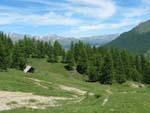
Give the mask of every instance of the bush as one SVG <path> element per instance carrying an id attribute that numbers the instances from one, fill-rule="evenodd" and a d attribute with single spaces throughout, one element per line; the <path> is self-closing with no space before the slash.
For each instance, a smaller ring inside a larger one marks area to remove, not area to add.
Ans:
<path id="1" fill-rule="evenodd" d="M 126 83 L 126 79 L 124 74 L 116 74 L 116 82 L 120 84 L 124 83 L 125 81 Z"/>
<path id="2" fill-rule="evenodd" d="M 95 98 L 100 98 L 102 96 L 99 94 L 95 94 L 95 96 L 94 94 Z"/>
<path id="3" fill-rule="evenodd" d="M 140 82 L 143 80 L 142 75 L 135 69 L 130 69 L 130 76 L 133 81 Z"/>
<path id="4" fill-rule="evenodd" d="M 70 71 L 74 70 L 74 67 L 67 65 L 66 64 L 65 69 L 66 69 Z"/>

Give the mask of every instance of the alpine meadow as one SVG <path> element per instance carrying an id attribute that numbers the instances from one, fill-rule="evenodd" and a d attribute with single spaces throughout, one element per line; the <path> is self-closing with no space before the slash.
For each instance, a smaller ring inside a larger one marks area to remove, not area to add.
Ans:
<path id="1" fill-rule="evenodd" d="M 16 0 L 12 1 L 8 0 L 1 0 L 0 5 L 0 113 L 149 113 L 150 111 L 150 28 L 150 0 L 128 0 L 124 1 L 120 0 L 63 0 L 56 1 L 50 0 Z"/>

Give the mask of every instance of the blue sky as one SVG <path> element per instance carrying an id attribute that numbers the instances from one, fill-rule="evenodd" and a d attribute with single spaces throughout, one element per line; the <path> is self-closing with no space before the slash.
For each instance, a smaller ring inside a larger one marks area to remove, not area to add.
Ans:
<path id="1" fill-rule="evenodd" d="M 58 34 L 56 35 L 71 37 L 69 36 L 75 37 L 92 36 L 116 33 L 120 33 L 129 30 L 141 22 L 145 21 L 150 19 L 150 0 L 0 0 L 0 31 L 3 31 L 7 33 L 12 32 L 23 34 L 41 35 L 40 36 L 51 34 Z"/>

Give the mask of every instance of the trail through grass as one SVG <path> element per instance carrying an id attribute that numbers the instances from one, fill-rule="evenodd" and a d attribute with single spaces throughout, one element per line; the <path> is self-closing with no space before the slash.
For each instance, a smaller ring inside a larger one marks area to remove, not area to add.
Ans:
<path id="1" fill-rule="evenodd" d="M 53 97 L 76 98 L 81 98 L 74 101 L 67 101 L 69 100 L 61 101 L 57 100 L 57 102 L 62 105 L 58 107 L 46 107 L 46 109 L 36 109 L 36 110 L 29 108 L 20 108 L 12 110 L 5 111 L 1 111 L 1 113 L 149 113 L 150 109 L 150 89 L 148 85 L 142 88 L 137 88 L 129 87 L 128 82 L 122 85 L 114 84 L 110 86 L 108 85 L 102 85 L 98 83 L 90 83 L 84 81 L 84 77 L 75 71 L 67 71 L 64 67 L 65 65 L 60 63 L 54 64 L 47 63 L 45 59 L 30 59 L 28 64 L 33 66 L 35 69 L 35 73 L 31 74 L 25 74 L 21 71 L 13 69 L 9 69 L 8 72 L 0 72 L 0 90 L 3 91 L 15 92 L 30 93 L 37 96 L 48 97 L 53 96 Z M 18 104 L 18 102 L 13 100 L 13 101 L 6 103 L 9 105 Z M 83 91 L 84 95 L 77 94 L 78 90 Z M 28 100 L 33 103 L 37 101 L 31 98 Z M 89 93 L 95 94 L 90 97 Z M 103 104 L 105 100 L 105 104 Z"/>

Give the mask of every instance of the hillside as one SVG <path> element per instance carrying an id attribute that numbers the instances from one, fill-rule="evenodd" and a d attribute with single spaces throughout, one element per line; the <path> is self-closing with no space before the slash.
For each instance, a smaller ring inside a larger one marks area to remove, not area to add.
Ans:
<path id="1" fill-rule="evenodd" d="M 35 73 L 25 74 L 21 71 L 13 69 L 9 69 L 8 72 L 0 72 L 0 97 L 2 97 L 0 100 L 0 105 L 1 113 L 59 113 L 110 113 L 114 112 L 119 113 L 119 112 L 124 113 L 128 112 L 129 113 L 138 112 L 142 113 L 149 112 L 150 108 L 149 103 L 150 99 L 148 95 L 149 95 L 150 89 L 146 87 L 145 88 L 141 88 L 129 87 L 127 83 L 120 85 L 115 84 L 110 86 L 111 85 L 101 85 L 98 83 L 91 83 L 85 82 L 83 78 L 80 74 L 75 71 L 68 71 L 64 69 L 64 64 L 59 63 L 55 64 L 47 63 L 45 59 L 30 59 L 28 64 L 32 65 L 35 69 Z M 7 100 L 4 100 L 3 96 L 7 96 Z M 7 105 L 3 106 L 5 102 Z M 87 97 L 87 91 L 89 92 Z M 10 97 L 13 96 L 13 98 Z M 2 103 L 1 101 L 2 98 Z"/>
<path id="2" fill-rule="evenodd" d="M 124 48 L 132 52 L 139 53 L 146 53 L 150 48 L 150 21 L 145 21 L 147 22 L 144 22 L 140 24 L 131 30 L 120 35 L 118 38 L 107 44 L 107 46 L 112 47 L 117 47 Z"/>

